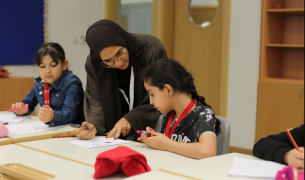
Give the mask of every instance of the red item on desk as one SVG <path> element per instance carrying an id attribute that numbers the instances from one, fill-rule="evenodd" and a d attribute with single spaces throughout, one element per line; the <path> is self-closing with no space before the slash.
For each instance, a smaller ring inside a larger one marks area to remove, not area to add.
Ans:
<path id="1" fill-rule="evenodd" d="M 125 146 L 120 146 L 118 147 L 101 153 L 97 156 L 94 168 L 95 168 L 95 172 L 93 177 L 97 179 L 100 178 L 108 176 L 115 173 L 123 171 L 127 176 L 131 176 L 139 174 L 146 172 L 151 171 L 151 169 L 148 165 L 145 156 Z"/>
<path id="2" fill-rule="evenodd" d="M 276 9 L 281 9 L 281 5 L 279 4 L 277 4 L 276 7 Z"/>

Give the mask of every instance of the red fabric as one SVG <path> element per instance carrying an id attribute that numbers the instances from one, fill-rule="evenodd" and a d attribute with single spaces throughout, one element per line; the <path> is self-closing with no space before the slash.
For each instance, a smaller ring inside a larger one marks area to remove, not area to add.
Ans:
<path id="1" fill-rule="evenodd" d="M 151 171 L 151 169 L 148 165 L 145 156 L 125 146 L 117 146 L 119 147 L 101 153 L 97 156 L 94 168 L 95 168 L 95 172 L 93 177 L 96 179 L 108 176 L 115 173 L 122 171 L 128 176 L 131 176 L 139 174 L 146 172 Z"/>

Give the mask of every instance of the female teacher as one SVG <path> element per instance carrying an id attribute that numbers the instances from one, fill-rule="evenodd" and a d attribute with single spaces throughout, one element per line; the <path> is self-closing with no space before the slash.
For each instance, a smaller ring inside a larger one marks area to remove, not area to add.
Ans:
<path id="1" fill-rule="evenodd" d="M 82 127 L 75 130 L 77 136 L 82 139 L 92 139 L 96 134 L 110 137 L 114 136 L 116 140 L 120 135 L 125 136 L 129 135 L 130 131 L 141 130 L 149 126 L 155 127 L 160 113 L 149 102 L 149 98 L 141 78 L 141 72 L 151 63 L 163 58 L 167 58 L 167 54 L 163 45 L 160 40 L 153 36 L 144 34 L 132 34 L 125 31 L 117 24 L 109 20 L 100 20 L 92 25 L 88 30 L 86 36 L 87 43 L 90 49 L 90 53 L 87 59 L 85 66 L 87 74 L 87 81 L 85 93 L 84 108 L 84 112 L 86 121 L 82 123 Z"/>

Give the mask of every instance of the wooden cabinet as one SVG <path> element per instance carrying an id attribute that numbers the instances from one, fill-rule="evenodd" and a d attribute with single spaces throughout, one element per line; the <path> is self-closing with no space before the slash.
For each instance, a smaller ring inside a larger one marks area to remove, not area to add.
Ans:
<path id="1" fill-rule="evenodd" d="M 288 82 L 284 83 L 281 81 L 269 80 L 271 81 L 263 81 L 259 82 L 258 114 L 257 128 L 256 139 L 258 140 L 271 134 L 276 134 L 284 130 L 285 127 L 290 128 L 297 127 L 304 123 L 304 83 L 300 82 Z"/>
<path id="2" fill-rule="evenodd" d="M 262 23 L 260 74 L 258 99 L 256 137 L 256 141 L 268 135 L 280 133 L 285 127 L 290 128 L 297 127 L 304 123 L 304 36 L 304 0 L 263 0 Z"/>
<path id="3" fill-rule="evenodd" d="M 30 91 L 33 86 L 34 88 L 34 78 L 24 77 L 13 77 L 11 78 L 0 78 L 0 111 L 8 111 L 12 104 L 17 102 L 21 102 L 26 96 Z M 33 116 L 34 114 L 34 110 L 32 114 Z"/>

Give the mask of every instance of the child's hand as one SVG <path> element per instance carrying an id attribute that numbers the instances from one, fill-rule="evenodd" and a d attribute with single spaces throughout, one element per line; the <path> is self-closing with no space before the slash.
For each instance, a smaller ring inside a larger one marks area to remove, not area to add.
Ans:
<path id="1" fill-rule="evenodd" d="M 151 137 L 154 135 L 148 134 L 141 134 L 141 137 L 140 137 L 136 140 L 144 142 L 147 138 L 147 137 Z M 146 127 L 146 132 L 151 133 L 151 132 L 155 132 L 154 129 L 150 128 L 151 127 Z"/>
<path id="2" fill-rule="evenodd" d="M 13 110 L 16 114 L 21 115 L 22 115 L 28 112 L 28 104 L 25 104 L 21 102 L 19 103 L 12 104 L 12 108 L 11 106 L 12 112 Z"/>
<path id="3" fill-rule="evenodd" d="M 76 128 L 75 131 L 76 136 L 80 138 L 81 139 L 87 139 L 85 140 L 93 139 L 95 136 L 97 132 L 96 128 L 91 124 L 87 122 L 83 122 L 81 128 Z M 86 130 L 87 125 L 90 129 L 91 130 Z"/>
<path id="4" fill-rule="evenodd" d="M 47 123 L 53 120 L 54 120 L 55 116 L 53 109 L 50 106 L 44 105 L 43 106 L 39 108 L 39 111 L 38 116 L 39 120 L 45 123 Z"/>
<path id="5" fill-rule="evenodd" d="M 300 153 L 297 149 L 293 149 L 285 153 L 283 158 L 284 162 L 288 164 L 290 166 L 297 165 L 299 167 L 304 167 L 304 147 L 300 147 L 298 148 L 302 151 Z"/>
<path id="6" fill-rule="evenodd" d="M 169 142 L 171 141 L 169 138 L 161 133 L 156 133 L 155 131 L 151 131 L 151 133 L 150 131 L 151 137 L 147 137 L 143 142 L 149 146 L 155 149 L 166 150 L 168 149 Z"/>

